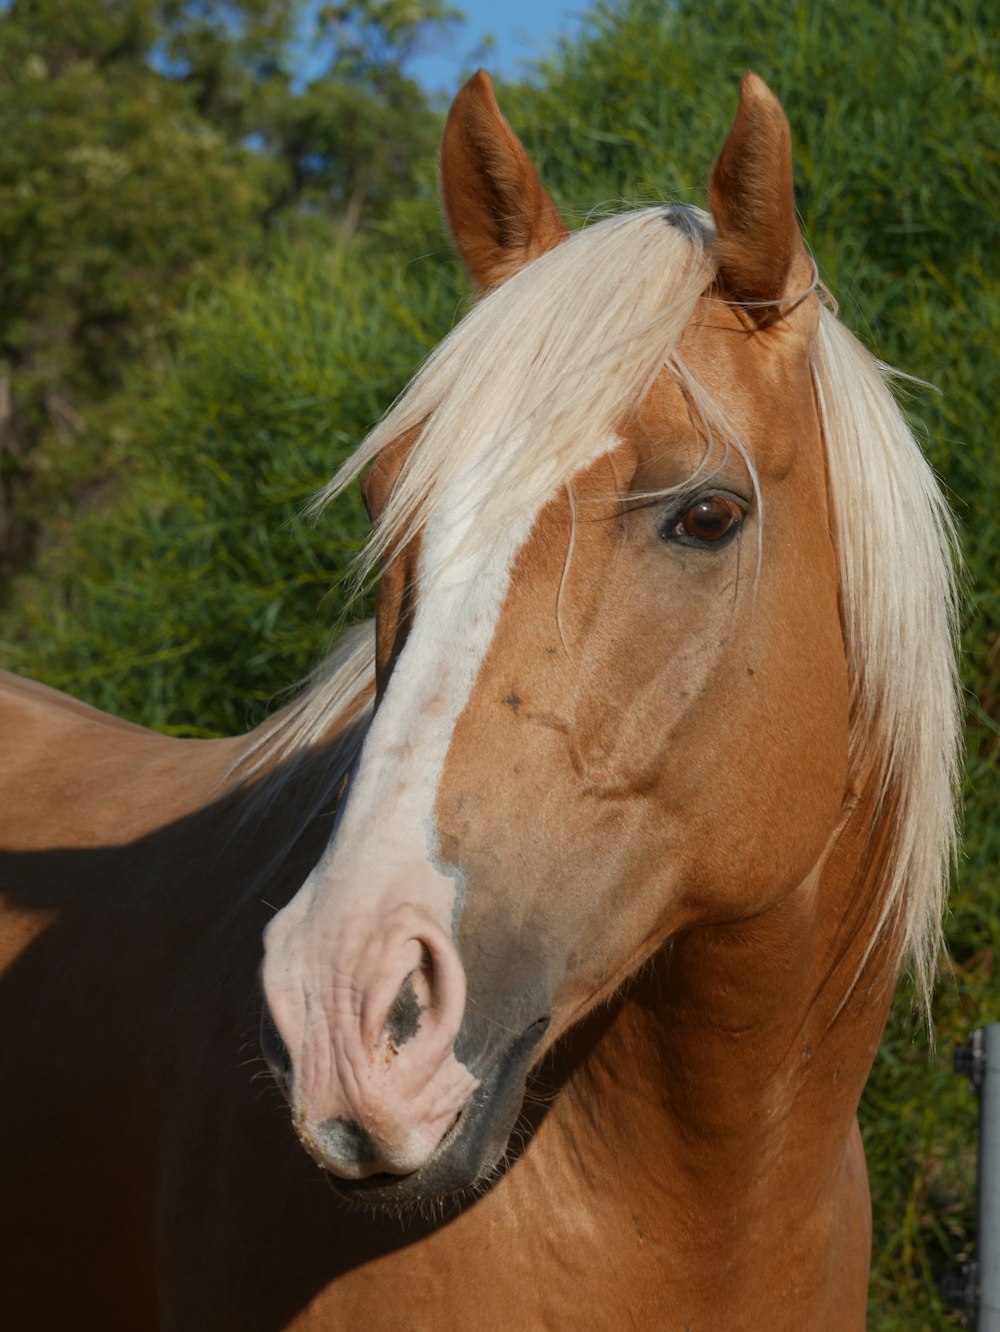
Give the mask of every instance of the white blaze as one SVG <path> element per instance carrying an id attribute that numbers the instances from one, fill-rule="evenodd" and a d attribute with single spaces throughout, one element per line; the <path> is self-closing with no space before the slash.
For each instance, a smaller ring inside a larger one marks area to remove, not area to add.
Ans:
<path id="1" fill-rule="evenodd" d="M 432 1150 L 479 1084 L 452 1052 L 466 1003 L 464 974 L 453 946 L 458 885 L 439 868 L 434 804 L 452 735 L 492 642 L 516 555 L 528 536 L 539 509 L 532 507 L 489 543 L 478 539 L 476 498 L 495 484 L 518 440 L 510 438 L 457 477 L 423 530 L 414 620 L 368 734 L 336 835 L 301 889 L 268 928 L 264 980 L 271 1011 L 294 1060 L 297 1108 L 302 1122 L 340 1116 L 357 1121 L 377 1138 L 383 1157 L 400 1170 L 416 1168 Z M 429 953 L 433 982 L 431 1020 L 387 1059 L 382 1038 L 386 1015 L 408 974 L 416 973 Z"/>

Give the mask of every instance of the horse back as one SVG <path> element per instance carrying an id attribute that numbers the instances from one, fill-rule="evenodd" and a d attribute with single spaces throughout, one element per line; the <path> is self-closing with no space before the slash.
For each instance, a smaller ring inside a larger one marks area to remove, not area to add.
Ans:
<path id="1" fill-rule="evenodd" d="M 164 736 L 103 712 L 54 689 L 6 672 L 0 672 L 0 735 L 5 739 L 0 756 L 0 847 L 7 852 L 79 847 L 119 846 L 164 825 L 212 797 L 238 753 L 243 740 L 193 741 Z"/>

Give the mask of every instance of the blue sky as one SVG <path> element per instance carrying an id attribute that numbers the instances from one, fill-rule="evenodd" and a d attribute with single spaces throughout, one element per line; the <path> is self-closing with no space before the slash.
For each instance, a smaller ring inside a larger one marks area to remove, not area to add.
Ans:
<path id="1" fill-rule="evenodd" d="M 553 48 L 561 35 L 571 35 L 578 30 L 581 18 L 588 8 L 585 0 L 469 0 L 452 0 L 467 16 L 465 24 L 456 26 L 452 36 L 429 39 L 427 52 L 410 61 L 409 70 L 429 91 L 456 92 L 463 76 L 479 62 L 496 76 L 511 77 L 523 72 L 522 66 Z M 493 50 L 477 59 L 477 50 L 488 35 L 494 38 Z"/>

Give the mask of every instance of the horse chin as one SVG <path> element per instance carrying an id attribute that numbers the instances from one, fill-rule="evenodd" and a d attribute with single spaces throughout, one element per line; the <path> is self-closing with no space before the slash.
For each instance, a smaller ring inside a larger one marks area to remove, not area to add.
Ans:
<path id="1" fill-rule="evenodd" d="M 330 1172 L 329 1177 L 334 1189 L 352 1204 L 362 1208 L 393 1212 L 419 1208 L 421 1204 L 457 1199 L 470 1192 L 478 1195 L 503 1173 L 508 1143 L 522 1107 L 528 1071 L 536 1048 L 550 1023 L 548 1017 L 532 1023 L 483 1076 L 473 1097 L 425 1163 L 405 1176 L 382 1172 L 359 1179 L 346 1179 Z"/>

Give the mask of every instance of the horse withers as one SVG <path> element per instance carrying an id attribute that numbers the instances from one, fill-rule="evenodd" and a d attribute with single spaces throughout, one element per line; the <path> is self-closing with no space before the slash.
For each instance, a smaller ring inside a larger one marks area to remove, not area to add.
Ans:
<path id="1" fill-rule="evenodd" d="M 864 1326 L 871 1221 L 856 1110 L 904 956 L 926 992 L 939 940 L 941 897 L 952 841 L 957 720 L 949 521 L 936 487 L 876 364 L 821 302 L 795 219 L 788 122 L 767 86 L 750 74 L 709 186 L 710 211 L 656 206 L 569 232 L 479 73 L 457 97 L 444 132 L 442 186 L 447 223 L 480 297 L 329 489 L 360 477 L 374 530 L 362 564 L 380 571 L 375 625 L 351 633 L 298 699 L 246 738 L 204 742 L 159 737 L 12 676 L 4 681 L 3 856 L 6 1036 L 4 1294 L 10 1326 L 198 1329 L 523 1327 L 841 1329 Z M 251 1077 L 257 1027 L 280 1094 Z"/>

